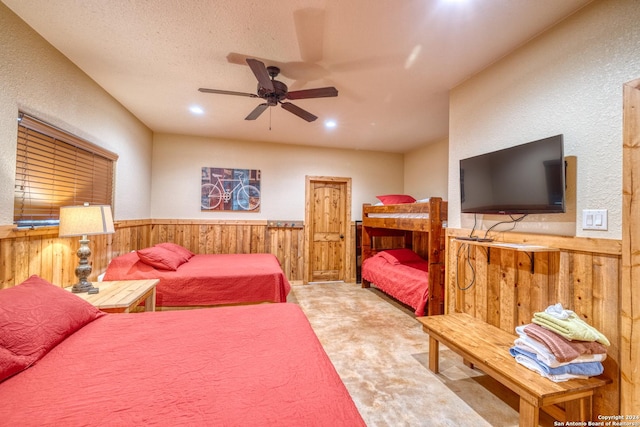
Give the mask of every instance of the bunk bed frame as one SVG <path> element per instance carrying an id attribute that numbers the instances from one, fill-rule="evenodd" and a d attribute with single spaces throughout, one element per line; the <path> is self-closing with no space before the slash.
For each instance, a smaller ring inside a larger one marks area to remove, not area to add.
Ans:
<path id="1" fill-rule="evenodd" d="M 361 248 L 362 262 L 384 249 L 393 249 L 389 247 L 378 247 L 376 239 L 386 237 L 393 237 L 394 247 L 403 247 L 412 249 L 429 262 L 429 300 L 427 306 L 427 315 L 444 314 L 444 268 L 445 256 L 444 252 L 445 234 L 442 223 L 447 220 L 447 202 L 438 197 L 430 197 L 429 202 L 385 205 L 378 205 L 364 204 L 362 219 L 362 239 Z M 362 284 L 363 289 L 370 287 L 370 283 L 363 279 Z"/>

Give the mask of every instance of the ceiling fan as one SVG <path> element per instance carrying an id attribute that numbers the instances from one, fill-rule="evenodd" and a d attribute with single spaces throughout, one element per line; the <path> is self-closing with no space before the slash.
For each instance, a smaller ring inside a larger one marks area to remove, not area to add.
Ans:
<path id="1" fill-rule="evenodd" d="M 199 88 L 199 92 L 209 93 L 242 96 L 254 98 L 261 98 L 266 101 L 255 108 L 244 120 L 256 120 L 268 107 L 280 104 L 282 108 L 309 122 L 316 120 L 317 116 L 289 102 L 282 101 L 286 99 L 290 100 L 311 98 L 330 97 L 335 97 L 339 94 L 335 87 L 327 87 L 303 90 L 289 91 L 287 85 L 275 79 L 280 72 L 280 68 L 273 66 L 266 67 L 264 63 L 258 60 L 251 58 L 245 59 L 258 81 L 257 90 L 257 94 L 204 88 Z"/>

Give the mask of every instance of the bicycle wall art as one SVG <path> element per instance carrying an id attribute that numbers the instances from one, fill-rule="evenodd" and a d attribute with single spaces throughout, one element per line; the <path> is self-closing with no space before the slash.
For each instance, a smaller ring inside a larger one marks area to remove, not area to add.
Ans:
<path id="1" fill-rule="evenodd" d="M 202 167 L 201 194 L 201 211 L 246 211 L 259 212 L 261 199 L 260 186 L 260 170 L 246 169 L 238 169 L 207 167 Z"/>

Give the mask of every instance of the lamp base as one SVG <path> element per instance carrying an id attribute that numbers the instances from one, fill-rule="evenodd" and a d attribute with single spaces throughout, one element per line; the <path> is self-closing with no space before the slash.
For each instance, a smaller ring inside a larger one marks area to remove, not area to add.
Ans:
<path id="1" fill-rule="evenodd" d="M 89 241 L 84 235 L 80 241 L 80 246 L 77 252 L 77 255 L 79 259 L 79 265 L 75 268 L 75 273 L 79 280 L 78 283 L 74 284 L 72 288 L 72 293 L 82 293 L 86 292 L 90 294 L 95 294 L 99 292 L 98 288 L 93 287 L 92 283 L 87 280 L 92 270 L 91 264 L 89 264 L 88 259 L 91 254 L 90 249 L 88 245 Z"/>
<path id="2" fill-rule="evenodd" d="M 90 294 L 95 294 L 99 293 L 99 288 L 94 287 L 91 282 L 86 282 L 88 281 L 82 282 L 82 281 L 73 285 L 72 289 L 72 293 L 84 293 L 86 292 Z"/>

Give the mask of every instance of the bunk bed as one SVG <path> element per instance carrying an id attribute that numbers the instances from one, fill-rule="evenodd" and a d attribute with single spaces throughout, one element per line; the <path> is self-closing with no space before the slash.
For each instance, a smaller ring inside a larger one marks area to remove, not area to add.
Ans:
<path id="1" fill-rule="evenodd" d="M 377 284 L 369 280 L 372 276 L 367 269 L 369 264 L 374 263 L 367 261 L 385 250 L 401 248 L 412 250 L 425 260 L 427 267 L 420 267 L 423 271 L 424 282 L 420 291 L 424 300 L 423 304 L 416 303 L 412 304 L 404 298 L 396 298 L 415 309 L 418 316 L 440 314 L 444 312 L 444 234 L 443 222 L 446 226 L 447 212 L 447 202 L 438 197 L 431 198 L 416 202 L 375 205 L 363 204 L 361 245 L 362 273 L 362 287 L 366 288 Z M 383 291 L 393 297 L 406 293 L 406 279 L 399 270 L 403 269 L 406 263 L 396 261 L 398 273 L 384 272 L 385 278 L 394 284 L 384 286 Z"/>

